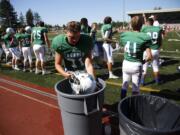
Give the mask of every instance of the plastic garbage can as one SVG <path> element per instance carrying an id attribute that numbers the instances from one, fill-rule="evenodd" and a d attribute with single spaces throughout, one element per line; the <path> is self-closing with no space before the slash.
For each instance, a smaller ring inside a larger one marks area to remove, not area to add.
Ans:
<path id="1" fill-rule="evenodd" d="M 57 94 L 58 99 L 58 103 L 60 107 L 61 114 L 64 131 L 64 135 L 102 135 L 102 125 L 101 120 L 102 116 L 102 112 L 101 112 L 104 100 L 104 93 L 105 83 L 103 80 L 99 79 L 100 85 L 101 83 L 101 88 L 100 88 L 93 93 L 81 95 L 76 95 L 72 94 L 72 90 L 68 79 L 66 79 L 59 82 L 55 85 L 55 90 Z"/>
<path id="2" fill-rule="evenodd" d="M 167 99 L 156 96 L 148 95 L 137 95 L 139 96 L 135 96 L 127 97 L 120 102 L 118 106 L 119 117 L 119 121 L 120 135 L 180 135 L 180 106 L 171 101 L 167 100 Z"/>

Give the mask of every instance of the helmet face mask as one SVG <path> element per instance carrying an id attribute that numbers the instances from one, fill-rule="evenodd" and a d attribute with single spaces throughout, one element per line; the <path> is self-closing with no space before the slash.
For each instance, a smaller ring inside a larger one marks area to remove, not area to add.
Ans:
<path id="1" fill-rule="evenodd" d="M 76 72 L 72 75 L 71 79 L 69 79 L 70 84 L 74 94 L 85 94 L 94 92 L 96 88 L 96 82 L 94 78 L 90 75 L 88 73 L 82 72 Z"/>

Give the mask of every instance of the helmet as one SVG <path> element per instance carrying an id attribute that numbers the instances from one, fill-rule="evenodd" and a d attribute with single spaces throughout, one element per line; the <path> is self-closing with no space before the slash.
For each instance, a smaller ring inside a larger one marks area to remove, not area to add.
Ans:
<path id="1" fill-rule="evenodd" d="M 72 76 L 70 80 L 69 81 L 74 94 L 85 94 L 94 92 L 96 88 L 96 82 L 92 75 L 89 74 L 84 72 L 75 72 Z"/>
<path id="2" fill-rule="evenodd" d="M 26 26 L 25 29 L 26 32 L 31 33 L 31 27 L 30 26 Z"/>
<path id="3" fill-rule="evenodd" d="M 15 33 L 13 29 L 14 28 L 8 27 L 6 30 L 7 35 L 8 34 L 12 34 Z"/>

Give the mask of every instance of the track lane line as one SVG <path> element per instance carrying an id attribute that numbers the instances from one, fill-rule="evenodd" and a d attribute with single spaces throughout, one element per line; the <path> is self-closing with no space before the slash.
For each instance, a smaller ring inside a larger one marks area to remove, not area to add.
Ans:
<path id="1" fill-rule="evenodd" d="M 31 92 L 37 93 L 37 94 L 45 96 L 53 99 L 57 100 L 57 96 L 53 94 L 46 92 L 33 88 L 20 84 L 15 82 L 0 78 L 0 82 L 2 82 L 13 86 L 18 87 Z"/>
<path id="2" fill-rule="evenodd" d="M 6 87 L 0 86 L 0 88 L 1 88 L 7 91 L 15 94 L 26 98 L 39 103 L 46 105 L 52 108 L 59 109 L 59 107 L 48 103 L 40 100 L 27 95 L 21 93 L 10 89 Z"/>

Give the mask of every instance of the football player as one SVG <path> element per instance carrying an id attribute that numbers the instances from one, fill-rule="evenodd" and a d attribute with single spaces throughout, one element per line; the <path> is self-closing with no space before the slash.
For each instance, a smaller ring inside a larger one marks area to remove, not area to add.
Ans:
<path id="1" fill-rule="evenodd" d="M 107 63 L 107 67 L 109 72 L 109 78 L 115 79 L 119 78 L 119 77 L 113 74 L 112 69 L 113 61 L 113 57 L 112 55 L 113 49 L 111 45 L 113 43 L 112 38 L 113 33 L 115 33 L 112 30 L 112 26 L 111 21 L 112 23 L 112 18 L 108 16 L 104 18 L 104 23 L 101 28 L 101 33 L 104 41 L 103 45 L 104 57 L 104 61 L 108 62 Z"/>
<path id="2" fill-rule="evenodd" d="M 2 44 L 3 44 L 1 34 L 0 36 L 0 64 L 1 62 L 1 57 L 3 53 Z"/>
<path id="3" fill-rule="evenodd" d="M 45 43 L 50 49 L 50 44 L 47 34 L 47 28 L 44 27 L 44 22 L 41 21 L 37 23 L 37 26 L 32 29 L 31 38 L 31 42 L 33 45 L 33 50 L 36 58 L 36 62 L 35 67 L 36 67 L 35 72 L 35 74 L 39 74 L 41 71 L 42 69 L 42 75 L 45 75 L 47 72 L 45 68 Z"/>
<path id="4" fill-rule="evenodd" d="M 124 46 L 124 58 L 122 66 L 123 80 L 123 82 L 121 92 L 121 99 L 125 97 L 126 97 L 126 95 L 130 80 L 132 79 L 132 94 L 135 95 L 140 93 L 139 88 L 140 81 L 141 77 L 142 69 L 143 57 L 143 53 L 146 49 L 147 55 L 145 61 L 151 60 L 152 56 L 151 54 L 151 50 L 149 48 L 151 42 L 151 38 L 147 34 L 140 32 L 140 30 L 144 22 L 144 20 L 142 16 L 133 16 L 131 20 L 131 26 L 133 30 L 134 31 L 125 32 L 121 33 L 120 36 L 120 44 L 123 48 Z"/>
<path id="5" fill-rule="evenodd" d="M 59 35 L 54 38 L 52 42 L 52 47 L 55 51 L 55 67 L 58 72 L 63 76 L 66 78 L 70 78 L 72 76 L 72 72 L 70 71 L 82 70 L 86 70 L 88 74 L 92 75 L 94 78 L 94 70 L 92 64 L 92 56 L 91 52 L 93 48 L 93 44 L 92 39 L 90 36 L 84 34 L 80 34 L 81 26 L 79 22 L 72 21 L 68 23 L 67 26 L 66 34 Z M 64 59 L 64 63 L 65 67 L 63 67 L 62 62 Z"/>
<path id="6" fill-rule="evenodd" d="M 15 35 L 15 33 L 14 29 L 9 27 L 9 28 L 6 29 L 6 35 L 4 37 L 4 41 L 7 47 L 11 53 L 12 55 L 12 68 L 15 70 L 20 70 L 18 66 L 18 60 L 20 59 L 21 53 L 19 49 L 19 43 Z"/>
<path id="7" fill-rule="evenodd" d="M 143 27 L 142 26 L 141 32 L 143 32 L 150 36 L 152 41 L 150 46 L 152 54 L 153 60 L 152 58 L 152 62 L 151 64 L 153 69 L 154 75 L 154 79 L 157 84 L 159 84 L 160 80 L 159 79 L 159 53 L 161 52 L 159 52 L 162 42 L 162 28 L 159 26 L 153 26 L 153 22 L 154 22 L 152 18 L 148 18 L 146 25 Z M 141 84 L 144 85 L 145 83 L 145 77 L 147 73 L 147 70 L 149 62 L 146 62 L 143 66 L 143 73 L 141 81 Z M 146 57 L 146 53 L 145 51 L 144 57 Z"/>
<path id="8" fill-rule="evenodd" d="M 85 34 L 89 35 L 91 30 L 91 28 L 88 24 L 88 22 L 87 18 L 81 18 L 80 22 L 81 24 L 81 34 Z"/>
<path id="9" fill-rule="evenodd" d="M 22 51 L 24 59 L 23 64 L 24 66 L 23 71 L 26 72 L 27 70 L 27 62 L 29 59 L 30 72 L 32 72 L 32 62 L 31 47 L 31 28 L 30 26 L 26 26 L 25 29 L 25 33 L 21 34 L 21 39 Z"/>

